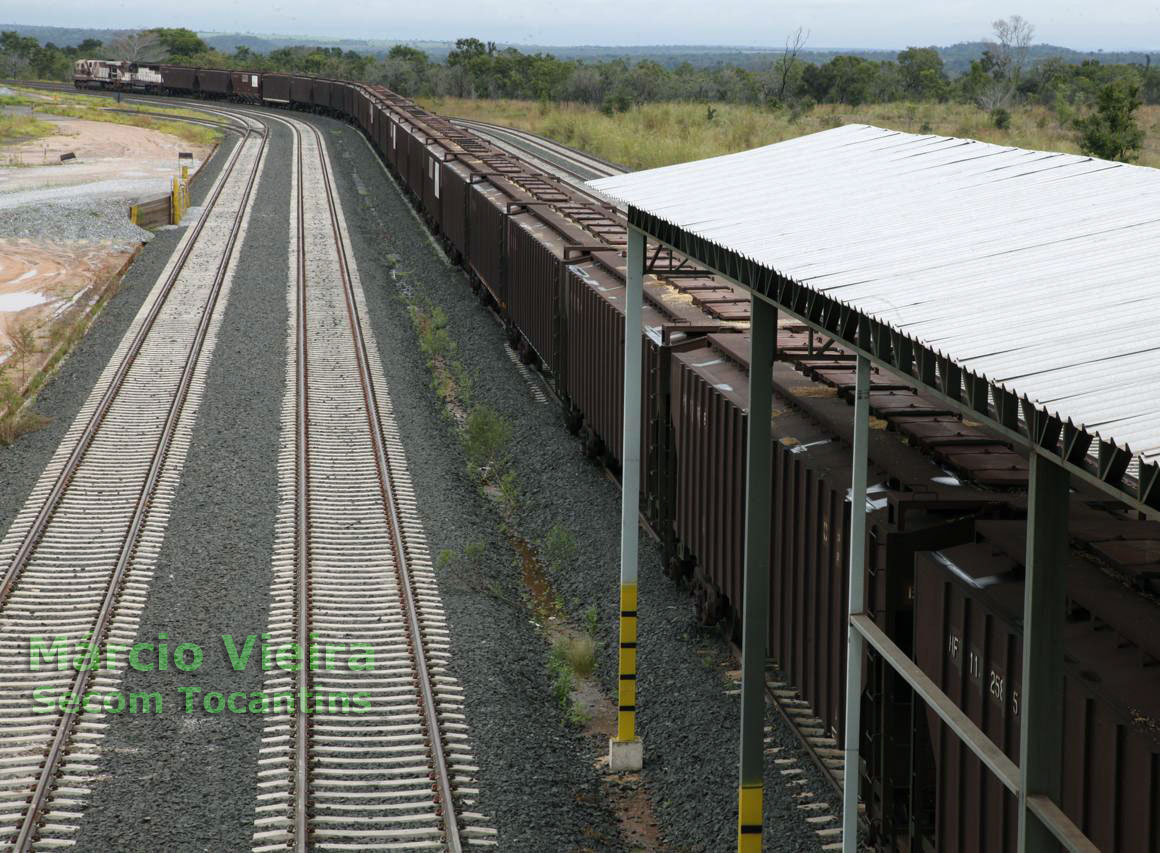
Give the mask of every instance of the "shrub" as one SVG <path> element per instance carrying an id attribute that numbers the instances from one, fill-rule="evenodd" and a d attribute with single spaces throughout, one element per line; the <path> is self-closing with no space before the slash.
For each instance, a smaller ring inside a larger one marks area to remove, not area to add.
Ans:
<path id="1" fill-rule="evenodd" d="M 467 417 L 463 435 L 463 442 L 468 461 L 470 472 L 478 476 L 485 481 L 499 474 L 507 463 L 507 446 L 511 433 L 511 426 L 503 417 L 488 406 L 480 404 L 474 407 Z"/>
<path id="2" fill-rule="evenodd" d="M 566 527 L 559 523 L 555 523 L 549 530 L 542 545 L 542 553 L 545 561 L 552 570 L 558 571 L 564 568 L 574 557 L 576 550 L 575 538 Z"/>
<path id="3" fill-rule="evenodd" d="M 1080 149 L 1086 154 L 1104 159 L 1128 162 L 1138 159 L 1144 138 L 1144 132 L 1135 122 L 1135 112 L 1141 105 L 1138 86 L 1123 80 L 1117 80 L 1103 87 L 1098 95 L 1096 111 L 1092 115 L 1074 122 L 1078 131 Z"/>
<path id="4" fill-rule="evenodd" d="M 998 129 L 1002 130 L 1006 130 L 1010 128 L 1011 120 L 1011 115 L 1010 111 L 1002 107 L 997 107 L 991 111 L 990 116 L 992 124 Z"/>

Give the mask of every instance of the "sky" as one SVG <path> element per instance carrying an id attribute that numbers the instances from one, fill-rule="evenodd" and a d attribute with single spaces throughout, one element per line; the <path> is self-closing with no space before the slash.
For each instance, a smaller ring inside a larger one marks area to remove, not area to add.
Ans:
<path id="1" fill-rule="evenodd" d="M 205 31 L 385 39 L 426 39 L 444 41 L 470 35 L 486 40 L 543 45 L 620 45 L 699 44 L 777 47 L 798 25 L 809 31 L 808 47 L 900 48 L 912 45 L 941 45 L 978 40 L 989 34 L 991 21 L 1017 13 L 1035 24 L 1035 40 L 1081 49 L 1114 50 L 1160 48 L 1160 0 L 1106 0 L 1098 3 L 1062 0 L 958 0 L 646 0 L 441 0 L 427 3 L 365 0 L 262 0 L 247 3 L 236 0 L 118 0 L 97 5 L 87 0 L 2 0 L 0 22 L 100 28 L 179 26 Z"/>

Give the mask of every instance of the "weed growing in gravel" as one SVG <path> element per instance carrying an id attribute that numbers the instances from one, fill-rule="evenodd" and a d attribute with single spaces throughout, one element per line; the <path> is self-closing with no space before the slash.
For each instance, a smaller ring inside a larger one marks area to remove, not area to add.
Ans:
<path id="1" fill-rule="evenodd" d="M 556 572 L 563 570 L 574 557 L 577 549 L 575 538 L 571 532 L 562 524 L 557 522 L 549 530 L 541 546 L 543 557 L 549 568 Z"/>
<path id="2" fill-rule="evenodd" d="M 35 412 L 28 406 L 12 383 L 0 372 L 0 446 L 7 446 L 23 435 L 41 428 L 49 423 L 49 419 Z"/>
<path id="3" fill-rule="evenodd" d="M 486 551 L 486 543 L 478 541 L 468 543 L 465 547 L 462 555 L 457 554 L 453 549 L 447 548 L 442 549 L 438 552 L 435 565 L 437 569 L 441 570 L 449 568 L 457 563 L 462 563 L 472 568 L 479 568 Z"/>
<path id="4" fill-rule="evenodd" d="M 35 329 L 31 324 L 19 322 L 8 327 L 8 336 L 13 352 L 13 357 L 19 362 L 22 383 L 27 380 L 28 361 L 39 352 L 39 346 Z"/>
<path id="5" fill-rule="evenodd" d="M 573 677 L 572 670 L 563 652 L 562 644 L 558 641 L 553 646 L 549 655 L 548 664 L 549 672 L 552 678 L 552 690 L 555 698 L 562 708 L 567 708 L 571 700 L 571 692 L 573 688 Z"/>
<path id="6" fill-rule="evenodd" d="M 589 637 L 595 639 L 598 633 L 599 624 L 598 623 L 598 612 L 596 606 L 591 606 L 585 610 L 583 615 L 584 621 L 584 628 Z"/>
<path id="7" fill-rule="evenodd" d="M 446 327 L 448 320 L 446 313 L 438 306 L 432 307 L 428 312 L 416 306 L 412 306 L 412 313 L 418 317 L 417 321 L 420 334 L 419 342 L 421 351 L 432 361 L 439 358 L 447 358 L 455 355 L 457 348 Z"/>
<path id="8" fill-rule="evenodd" d="M 427 306 L 413 301 L 408 304 L 408 312 L 418 335 L 420 351 L 426 356 L 427 364 L 431 372 L 433 386 L 437 394 L 454 414 L 470 408 L 472 391 L 472 379 L 467 369 L 457 357 L 458 348 L 447 327 L 448 318 L 444 310 L 437 306 Z"/>
<path id="9" fill-rule="evenodd" d="M 579 727 L 584 725 L 587 720 L 583 707 L 571 697 L 575 684 L 574 675 L 583 678 L 592 672 L 594 661 L 594 646 L 590 658 L 591 662 L 583 673 L 576 665 L 577 659 L 581 667 L 585 665 L 582 653 L 577 653 L 573 646 L 573 642 L 568 636 L 561 636 L 556 639 L 549 654 L 548 667 L 552 682 L 552 693 L 570 725 Z"/>
<path id="10" fill-rule="evenodd" d="M 467 417 L 463 432 L 463 446 L 468 459 L 469 471 L 484 482 L 500 479 L 508 461 L 508 450 L 507 446 L 511 436 L 511 427 L 508 421 L 493 409 L 485 404 L 478 404 L 471 411 Z"/>
<path id="11" fill-rule="evenodd" d="M 559 648 L 563 657 L 569 665 L 573 673 L 582 678 L 586 678 L 591 675 L 595 667 L 596 644 L 592 636 L 585 634 L 579 634 L 571 637 L 562 635 L 556 642 L 555 646 Z"/>
<path id="12" fill-rule="evenodd" d="M 499 481 L 499 498 L 506 516 L 510 518 L 514 517 L 519 508 L 520 496 L 518 479 L 515 471 L 510 470 L 503 474 Z"/>

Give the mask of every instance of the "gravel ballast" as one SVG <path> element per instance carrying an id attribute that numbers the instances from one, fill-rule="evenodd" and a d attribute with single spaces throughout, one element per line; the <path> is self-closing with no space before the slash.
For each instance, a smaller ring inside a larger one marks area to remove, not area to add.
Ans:
<path id="1" fill-rule="evenodd" d="M 152 232 L 131 223 L 127 217 L 128 201 L 96 200 L 40 202 L 33 204 L 0 208 L 0 233 L 8 237 L 62 241 L 82 240 L 91 242 L 130 243 L 147 242 L 153 238 Z"/>

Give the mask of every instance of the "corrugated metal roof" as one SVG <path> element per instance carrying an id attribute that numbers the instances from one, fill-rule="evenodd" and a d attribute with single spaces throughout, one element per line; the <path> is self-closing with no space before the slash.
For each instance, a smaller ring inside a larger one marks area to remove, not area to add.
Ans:
<path id="1" fill-rule="evenodd" d="M 849 125 L 740 153 L 588 182 L 603 194 L 740 255 L 874 318 L 1055 416 L 1154 463 L 1160 458 L 1160 170 L 1065 154 L 1033 151 L 962 139 L 902 133 L 865 125 Z"/>

